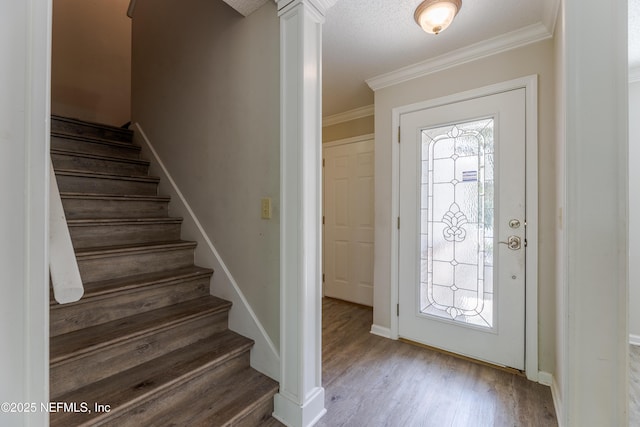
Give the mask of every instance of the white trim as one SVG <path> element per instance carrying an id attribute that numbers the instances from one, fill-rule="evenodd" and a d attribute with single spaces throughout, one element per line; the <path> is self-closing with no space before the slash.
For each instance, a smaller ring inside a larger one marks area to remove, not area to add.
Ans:
<path id="1" fill-rule="evenodd" d="M 361 107 L 340 113 L 329 116 L 323 118 L 322 122 L 322 126 L 325 127 L 334 125 L 366 117 L 373 116 L 375 112 L 374 104 Z"/>
<path id="2" fill-rule="evenodd" d="M 538 23 L 502 35 L 467 46 L 419 63 L 404 67 L 388 73 L 365 80 L 370 88 L 374 91 L 457 66 L 506 51 L 551 38 L 552 35 L 544 24 Z"/>
<path id="3" fill-rule="evenodd" d="M 555 32 L 555 28 L 557 21 L 560 9 L 560 0 L 545 0 L 543 8 L 543 15 L 542 22 L 548 30 L 551 35 L 553 36 Z"/>
<path id="4" fill-rule="evenodd" d="M 331 141 L 323 143 L 322 148 L 329 148 L 337 146 L 360 142 L 367 141 L 375 139 L 375 134 L 367 134 L 363 135 L 347 138 Z"/>
<path id="5" fill-rule="evenodd" d="M 391 339 L 391 329 L 386 327 L 381 326 L 374 324 L 372 324 L 370 332 L 371 334 L 376 335 L 382 337 Z"/>
<path id="6" fill-rule="evenodd" d="M 629 344 L 632 345 L 636 346 L 640 346 L 640 335 L 629 334 Z"/>
<path id="7" fill-rule="evenodd" d="M 538 174 L 537 151 L 538 144 L 537 89 L 537 75 L 524 77 L 451 95 L 395 108 L 392 111 L 392 129 L 398 129 L 401 114 L 444 105 L 521 88 L 525 88 L 526 116 L 526 204 L 527 226 L 526 270 L 525 341 L 525 370 L 528 380 L 538 381 L 538 265 L 537 246 L 538 236 L 537 216 L 538 208 Z M 392 147 L 392 218 L 391 279 L 390 311 L 391 338 L 398 338 L 398 318 L 396 314 L 396 305 L 399 301 L 398 262 L 398 232 L 395 222 L 399 212 L 399 150 L 397 142 L 393 140 Z"/>
<path id="8" fill-rule="evenodd" d="M 555 411 L 556 417 L 558 423 L 558 427 L 565 427 L 566 423 L 564 419 L 561 415 L 564 413 L 560 391 L 560 389 L 556 380 L 552 375 L 552 382 L 550 388 Z"/>
<path id="9" fill-rule="evenodd" d="M 543 371 L 539 371 L 538 376 L 538 383 L 539 383 L 546 386 L 552 386 L 554 379 L 552 374 L 548 372 Z"/>
<path id="10" fill-rule="evenodd" d="M 272 416 L 288 427 L 310 427 L 316 424 L 327 411 L 324 405 L 325 395 L 323 387 L 316 387 L 311 393 L 302 409 L 289 399 L 285 398 L 282 394 L 276 394 L 274 401 L 274 412 Z"/>
<path id="11" fill-rule="evenodd" d="M 602 7 L 602 0 L 564 0 L 563 6 L 565 47 L 562 52 L 564 90 L 562 94 L 565 103 L 564 168 L 565 187 L 563 220 L 565 235 L 565 244 L 561 269 L 565 271 L 566 282 L 559 284 L 568 297 L 558 308 L 558 313 L 566 317 L 561 335 L 566 343 L 566 352 L 557 365 L 562 377 L 563 418 L 568 426 L 624 425 L 628 424 L 628 266 L 628 87 L 627 12 L 626 1 L 615 2 L 611 7 Z M 593 33 L 593 21 L 606 31 Z"/>
<path id="12" fill-rule="evenodd" d="M 84 289 L 63 206 L 52 162 L 50 163 L 49 224 L 49 267 L 53 291 L 55 300 L 61 304 L 71 303 L 80 300 L 84 293 Z"/>
<path id="13" fill-rule="evenodd" d="M 281 0 L 277 3 L 280 26 L 280 299 L 280 359 L 281 367 L 280 388 L 274 399 L 274 416 L 288 426 L 305 427 L 314 423 L 325 413 L 322 383 L 321 311 L 322 279 L 322 144 L 321 136 L 322 88 L 322 25 L 325 11 L 337 0 Z"/>
<path id="14" fill-rule="evenodd" d="M 640 82 L 640 66 L 638 66 L 629 69 L 629 83 L 633 83 Z"/>
<path id="15" fill-rule="evenodd" d="M 196 262 L 214 269 L 215 273 L 212 279 L 211 294 L 230 300 L 233 304 L 229 316 L 229 328 L 238 333 L 253 339 L 255 343 L 251 351 L 251 367 L 278 381 L 280 377 L 280 359 L 279 352 L 259 320 L 240 288 L 182 193 L 139 123 L 134 123 L 134 141 L 143 148 L 143 156 L 152 162 L 151 166 L 153 173 L 161 175 L 160 189 L 172 196 L 171 209 L 183 217 L 182 233 L 199 243 L 196 249 Z M 139 143 L 141 138 L 143 144 Z"/>

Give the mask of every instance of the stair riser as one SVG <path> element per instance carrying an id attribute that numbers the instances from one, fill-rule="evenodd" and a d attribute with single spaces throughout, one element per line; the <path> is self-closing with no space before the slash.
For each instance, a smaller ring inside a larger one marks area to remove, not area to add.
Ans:
<path id="1" fill-rule="evenodd" d="M 81 226 L 70 226 L 69 228 L 74 248 L 79 249 L 83 248 L 121 245 L 141 243 L 147 243 L 180 240 L 180 223 L 154 223 L 152 224 L 103 225 Z"/>
<path id="2" fill-rule="evenodd" d="M 60 192 L 78 192 L 99 194 L 124 195 L 147 195 L 152 196 L 157 194 L 157 182 L 135 181 L 129 180 L 92 177 L 61 175 L 56 175 L 58 185 Z"/>
<path id="3" fill-rule="evenodd" d="M 50 312 L 50 335 L 55 336 L 133 315 L 157 309 L 200 297 L 209 295 L 210 283 L 210 275 L 183 281 L 177 284 L 173 282 L 149 286 L 143 288 L 90 299 L 88 302 L 54 306 Z"/>
<path id="4" fill-rule="evenodd" d="M 65 213 L 67 219 L 116 218 L 149 218 L 168 217 L 168 201 L 124 200 L 84 199 L 63 197 L 62 201 Z"/>
<path id="5" fill-rule="evenodd" d="M 69 154 L 51 153 L 51 158 L 55 169 L 64 169 L 113 174 L 117 175 L 134 176 L 145 176 L 148 172 L 148 164 L 144 163 L 112 160 L 80 157 Z"/>
<path id="6" fill-rule="evenodd" d="M 172 270 L 193 265 L 194 261 L 194 248 L 180 248 L 157 252 L 129 253 L 117 254 L 108 256 L 78 257 L 78 261 L 81 277 L 84 283 L 101 280 L 112 279 L 131 275 Z"/>
<path id="7" fill-rule="evenodd" d="M 81 153 L 118 157 L 132 159 L 139 159 L 140 148 L 132 145 L 131 147 L 101 143 L 94 141 L 83 140 L 67 138 L 61 136 L 51 135 L 51 148 L 71 151 Z"/>
<path id="8" fill-rule="evenodd" d="M 165 328 L 141 337 L 135 338 L 94 351 L 79 358 L 75 358 L 50 366 L 50 393 L 52 400 L 56 400 L 66 393 L 130 368 L 217 333 L 227 329 L 227 310 L 207 315 L 191 321 L 184 322 L 169 329 Z"/>
<path id="9" fill-rule="evenodd" d="M 132 133 L 126 130 L 112 129 L 105 127 L 97 126 L 52 118 L 51 125 L 51 131 L 55 131 L 69 133 L 91 137 L 115 140 L 119 141 L 128 142 L 132 141 Z"/>
<path id="10" fill-rule="evenodd" d="M 173 416 L 177 413 L 182 413 L 184 418 L 195 417 L 199 414 L 189 413 L 189 401 L 195 399 L 206 399 L 213 387 L 231 373 L 238 373 L 249 365 L 249 353 L 245 352 L 220 365 L 216 366 L 193 379 L 179 386 L 164 393 L 156 395 L 151 399 L 127 411 L 123 411 L 117 418 L 111 418 L 95 425 L 107 427 L 137 427 L 143 425 L 161 425 L 164 413 Z M 186 425 L 196 427 L 198 424 L 191 424 L 183 420 L 181 424 L 171 424 L 171 426 Z M 217 402 L 211 401 L 213 407 Z"/>
<path id="11" fill-rule="evenodd" d="M 260 405 L 255 407 L 247 416 L 239 420 L 233 424 L 233 427 L 250 427 L 261 426 L 265 422 L 271 419 L 274 410 L 274 406 L 273 397 L 268 397 L 270 398 L 264 400 Z"/>

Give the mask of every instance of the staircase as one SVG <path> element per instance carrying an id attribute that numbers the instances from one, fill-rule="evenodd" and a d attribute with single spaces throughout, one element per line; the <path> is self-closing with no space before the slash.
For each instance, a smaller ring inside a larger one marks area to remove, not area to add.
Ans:
<path id="1" fill-rule="evenodd" d="M 51 133 L 51 156 L 85 291 L 83 298 L 76 303 L 61 305 L 50 299 L 50 401 L 67 403 L 49 416 L 51 426 L 263 426 L 281 425 L 270 416 L 279 384 L 249 367 L 249 352 L 254 342 L 229 330 L 226 324 L 231 303 L 209 295 L 209 283 L 214 271 L 194 265 L 195 243 L 180 240 L 181 219 L 168 217 L 169 198 L 156 195 L 159 178 L 148 176 L 149 162 L 139 159 L 140 148 L 132 143 L 132 131 L 53 116 Z"/>

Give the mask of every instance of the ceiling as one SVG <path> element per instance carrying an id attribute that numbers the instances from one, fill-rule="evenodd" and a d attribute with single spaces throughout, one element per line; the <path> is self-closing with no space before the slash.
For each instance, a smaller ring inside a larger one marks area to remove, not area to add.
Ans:
<path id="1" fill-rule="evenodd" d="M 542 25 L 551 33 L 559 0 L 463 0 L 463 5 L 457 17 L 447 30 L 436 36 L 423 32 L 413 19 L 414 10 L 422 0 L 339 0 L 327 13 L 323 31 L 323 117 L 329 116 L 373 104 L 373 93 L 365 80 L 414 64 L 529 26 Z M 629 0 L 630 65 L 640 65 L 640 0 Z"/>

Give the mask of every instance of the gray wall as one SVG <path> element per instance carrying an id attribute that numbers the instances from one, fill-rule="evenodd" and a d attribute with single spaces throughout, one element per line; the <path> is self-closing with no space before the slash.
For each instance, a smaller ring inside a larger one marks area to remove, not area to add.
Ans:
<path id="1" fill-rule="evenodd" d="M 279 25 L 275 3 L 269 2 L 245 19 L 221 0 L 138 0 L 133 21 L 132 109 L 134 121 L 140 124 L 154 146 L 275 345 L 279 345 L 279 75 Z M 271 220 L 260 219 L 260 200 L 263 196 L 272 198 L 273 216 Z"/>
<path id="2" fill-rule="evenodd" d="M 556 202 L 555 162 L 556 154 L 555 140 L 554 49 L 553 40 L 547 40 L 469 63 L 450 69 L 376 91 L 375 98 L 376 175 L 375 184 L 375 224 L 374 324 L 384 327 L 390 327 L 390 309 L 391 211 L 391 144 L 393 139 L 391 110 L 396 107 L 444 96 L 537 73 L 539 77 L 538 119 L 539 169 L 539 264 L 538 269 L 539 291 L 539 366 L 542 371 L 553 373 L 555 368 L 555 274 L 556 265 L 555 252 L 556 228 L 555 220 Z"/>

